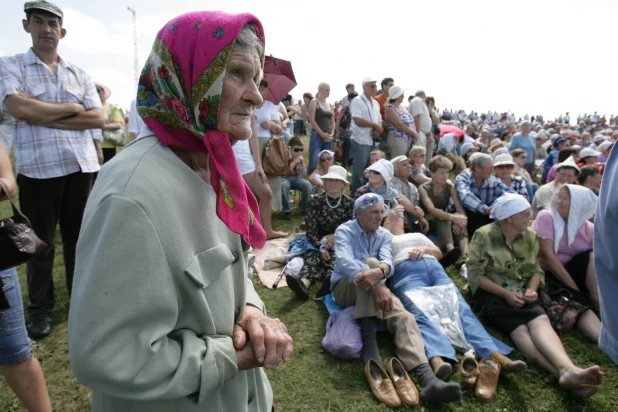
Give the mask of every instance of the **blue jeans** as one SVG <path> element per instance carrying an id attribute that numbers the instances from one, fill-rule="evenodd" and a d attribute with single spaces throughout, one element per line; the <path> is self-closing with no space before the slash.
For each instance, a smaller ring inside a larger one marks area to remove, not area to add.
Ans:
<path id="1" fill-rule="evenodd" d="M 389 288 L 401 301 L 405 308 L 414 315 L 424 340 L 426 353 L 429 359 L 438 356 L 452 360 L 456 362 L 455 350 L 441 330 L 433 324 L 429 318 L 422 312 L 404 292 L 418 288 L 454 284 L 437 260 L 429 258 L 414 261 L 407 260 L 397 266 L 394 275 L 390 278 Z M 490 336 L 475 315 L 456 287 L 459 301 L 459 316 L 463 327 L 465 338 L 472 346 L 480 358 L 485 358 L 498 351 L 506 355 L 512 352 L 511 348 Z"/>
<path id="2" fill-rule="evenodd" d="M 283 212 L 290 212 L 291 210 L 289 199 L 291 189 L 296 190 L 300 190 L 302 194 L 300 208 L 301 212 L 305 212 L 311 199 L 312 185 L 310 182 L 302 177 L 291 176 L 281 177 L 282 205 Z"/>
<path id="3" fill-rule="evenodd" d="M 310 136 L 309 155 L 309 162 L 308 169 L 307 173 L 310 175 L 315 169 L 317 165 L 318 161 L 319 153 L 323 150 L 328 150 L 332 151 L 332 140 L 329 142 L 324 142 L 317 132 L 312 131 Z"/>
<path id="4" fill-rule="evenodd" d="M 540 186 L 536 183 L 531 183 L 527 182 L 526 185 L 526 189 L 527 189 L 530 202 L 531 203 L 532 203 L 535 193 L 538 191 L 539 187 Z"/>
<path id="5" fill-rule="evenodd" d="M 32 357 L 32 343 L 27 334 L 25 323 L 23 304 L 20 285 L 16 269 L 12 268 L 0 272 L 0 276 L 2 279 L 4 293 L 10 306 L 8 309 L 0 310 L 0 365 L 12 365 L 20 363 Z"/>
<path id="6" fill-rule="evenodd" d="M 362 145 L 353 140 L 352 141 L 352 146 L 353 166 L 352 170 L 351 193 L 352 198 L 355 194 L 357 189 L 365 184 L 366 182 L 364 178 L 364 171 L 369 164 L 370 153 L 373 149 L 373 145 Z"/>

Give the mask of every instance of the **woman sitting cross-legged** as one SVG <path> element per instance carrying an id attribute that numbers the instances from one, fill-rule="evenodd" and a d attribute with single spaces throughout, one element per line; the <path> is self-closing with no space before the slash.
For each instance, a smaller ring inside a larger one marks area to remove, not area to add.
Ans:
<path id="1" fill-rule="evenodd" d="M 415 289 L 446 285 L 454 285 L 457 294 L 458 312 L 465 337 L 482 360 L 481 377 L 476 388 L 476 396 L 484 400 L 492 400 L 496 392 L 498 373 L 494 373 L 495 368 L 502 368 L 506 373 L 520 372 L 526 369 L 526 364 L 522 361 L 513 361 L 504 356 L 513 351 L 505 345 L 502 346 L 502 353 L 496 342 L 488 333 L 473 313 L 470 307 L 438 261 L 442 256 L 439 248 L 426 237 L 419 233 L 404 234 L 402 214 L 392 213 L 387 217 L 384 227 L 393 233 L 392 248 L 395 270 L 388 284 L 391 290 L 401 301 L 405 308 L 414 315 L 424 340 L 427 356 L 437 376 L 444 380 L 451 374 L 451 365 L 443 362 L 442 358 L 446 358 L 453 362 L 457 362 L 455 350 L 442 330 L 434 325 L 421 309 L 415 305 L 407 292 Z M 473 386 L 474 382 L 466 381 Z"/>
<path id="2" fill-rule="evenodd" d="M 431 173 L 431 181 L 423 184 L 419 187 L 419 191 L 422 207 L 425 212 L 430 228 L 430 233 L 437 233 L 437 245 L 444 251 L 452 251 L 456 244 L 460 249 L 462 260 L 456 261 L 456 266 L 460 266 L 464 263 L 468 248 L 468 233 L 466 228 L 468 219 L 453 183 L 448 180 L 453 164 L 447 157 L 438 155 L 430 161 L 429 166 Z M 456 213 L 448 213 L 448 208 L 451 201 L 455 206 Z"/>
<path id="3" fill-rule="evenodd" d="M 532 226 L 539 238 L 541 267 L 545 270 L 546 286 L 545 290 L 549 296 L 543 303 L 550 314 L 554 327 L 558 330 L 568 330 L 575 326 L 594 341 L 598 341 L 600 333 L 600 320 L 594 312 L 599 310 L 599 296 L 597 280 L 592 257 L 594 226 L 588 219 L 594 216 L 598 199 L 592 191 L 584 187 L 568 184 L 561 187 L 554 195 L 551 202 L 551 210 L 544 210 L 539 213 Z M 569 309 L 563 315 L 553 317 L 550 308 L 560 304 L 566 297 Z"/>
<path id="4" fill-rule="evenodd" d="M 328 168 L 328 173 L 321 177 L 324 183 L 325 193 L 313 197 L 310 202 L 305 216 L 307 229 L 306 234 L 307 238 L 312 245 L 320 249 L 322 240 L 326 239 L 323 252 L 316 250 L 307 250 L 304 266 L 298 276 L 287 274 L 286 279 L 287 284 L 300 299 L 307 300 L 309 296 L 308 288 L 313 281 L 322 281 L 331 274 L 335 267 L 334 232 L 341 224 L 351 220 L 353 215 L 354 201 L 343 194 L 343 189 L 350 183 L 346 180 L 347 172 L 344 168 L 335 165 Z"/>
<path id="5" fill-rule="evenodd" d="M 553 374 L 559 379 L 560 386 L 578 396 L 589 397 L 595 394 L 600 388 L 604 375 L 597 365 L 584 369 L 575 366 L 567 354 L 560 339 L 552 327 L 544 310 L 537 302 L 537 289 L 546 277 L 538 262 L 539 241 L 535 232 L 527 227 L 531 217 L 531 206 L 525 198 L 518 194 L 506 193 L 496 200 L 490 216 L 497 221 L 480 228 L 476 231 L 470 244 L 467 261 L 469 287 L 481 316 L 485 322 L 509 335 L 519 350 L 527 356 L 536 360 L 541 367 Z"/>

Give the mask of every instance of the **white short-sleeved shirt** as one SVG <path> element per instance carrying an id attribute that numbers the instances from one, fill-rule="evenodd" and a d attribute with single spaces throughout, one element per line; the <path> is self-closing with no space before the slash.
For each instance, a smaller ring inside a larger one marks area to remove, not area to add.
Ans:
<path id="1" fill-rule="evenodd" d="M 256 167 L 255 160 L 250 149 L 249 140 L 239 140 L 234 144 L 233 148 L 241 175 L 244 175 L 255 171 Z"/>
<path id="2" fill-rule="evenodd" d="M 262 128 L 261 124 L 266 121 L 279 121 L 280 118 L 277 107 L 272 102 L 268 101 L 264 101 L 264 104 L 260 107 L 255 109 L 254 114 L 255 114 L 257 135 L 259 137 L 271 137 L 271 133 L 269 130 Z"/>
<path id="3" fill-rule="evenodd" d="M 13 133 L 17 173 L 31 178 L 46 179 L 63 176 L 80 171 L 85 173 L 96 172 L 100 169 L 97 153 L 94 145 L 92 132 L 88 130 L 68 130 L 43 127 L 24 121 L 16 120 Z M 27 53 L 0 58 L 0 101 L 4 102 L 7 97 L 18 94 L 21 89 L 31 97 L 47 103 L 80 103 L 87 109 L 103 108 L 95 85 L 86 72 L 60 58 L 56 75 L 30 48 Z"/>
<path id="4" fill-rule="evenodd" d="M 370 100 L 363 94 L 357 98 L 353 99 L 350 105 L 351 116 L 364 119 L 376 123 L 380 123 L 382 120 L 379 103 L 374 99 Z M 371 128 L 357 126 L 355 121 L 351 121 L 351 130 L 352 134 L 351 139 L 362 145 L 373 145 L 373 139 L 371 136 Z"/>
<path id="5" fill-rule="evenodd" d="M 136 102 L 134 99 L 131 103 L 131 107 L 130 109 L 129 116 L 128 133 L 134 133 L 139 134 L 140 130 L 144 125 L 144 121 L 138 113 L 136 107 Z"/>
<path id="6" fill-rule="evenodd" d="M 423 99 L 417 96 L 412 99 L 409 106 L 409 112 L 414 116 L 420 115 L 420 124 L 419 122 L 420 131 L 426 134 L 431 132 L 432 123 L 429 111 Z"/>
<path id="7" fill-rule="evenodd" d="M 407 260 L 409 251 L 413 248 L 425 247 L 433 245 L 432 241 L 424 235 L 420 233 L 409 233 L 401 235 L 393 236 L 391 247 L 394 258 L 393 267 Z M 431 258 L 435 259 L 435 256 L 428 254 L 424 254 L 422 258 Z"/>

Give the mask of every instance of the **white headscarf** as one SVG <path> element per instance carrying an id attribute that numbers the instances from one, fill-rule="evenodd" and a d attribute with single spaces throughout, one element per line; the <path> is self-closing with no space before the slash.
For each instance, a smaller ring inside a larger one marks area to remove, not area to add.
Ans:
<path id="1" fill-rule="evenodd" d="M 598 201 L 598 197 L 590 189 L 576 185 L 568 184 L 563 186 L 570 191 L 570 207 L 569 211 L 567 232 L 568 234 L 567 245 L 571 245 L 579 228 L 588 220 L 594 216 Z M 551 202 L 551 207 L 554 224 L 554 252 L 557 253 L 560 241 L 564 232 L 565 221 L 556 209 L 556 200 L 561 188 L 553 195 Z"/>
<path id="2" fill-rule="evenodd" d="M 490 216 L 490 218 L 500 221 L 531 208 L 530 203 L 521 195 L 514 193 L 505 193 L 494 202 Z"/>

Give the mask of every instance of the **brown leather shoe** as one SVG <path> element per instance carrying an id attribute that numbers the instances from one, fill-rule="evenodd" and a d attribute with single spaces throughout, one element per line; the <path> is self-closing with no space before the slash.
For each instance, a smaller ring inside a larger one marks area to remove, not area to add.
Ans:
<path id="1" fill-rule="evenodd" d="M 388 372 L 396 390 L 402 402 L 406 405 L 412 407 L 418 405 L 419 401 L 419 394 L 417 388 L 402 364 L 398 358 L 392 358 L 388 366 Z"/>
<path id="2" fill-rule="evenodd" d="M 479 375 L 476 382 L 475 395 L 480 401 L 491 401 L 495 398 L 497 390 L 498 381 L 501 369 L 500 364 L 490 357 L 491 358 L 486 358 L 480 361 L 479 366 Z"/>
<path id="3" fill-rule="evenodd" d="M 475 358 L 471 356 L 465 356 L 461 362 L 460 366 L 460 370 L 461 380 L 460 385 L 462 389 L 470 389 L 474 388 L 477 378 L 479 374 L 479 365 Z"/>
<path id="4" fill-rule="evenodd" d="M 527 365 L 524 361 L 518 360 L 514 361 L 508 358 L 499 352 L 495 352 L 490 356 L 501 365 L 501 371 L 503 374 L 518 373 L 525 371 L 527 369 Z"/>
<path id="5" fill-rule="evenodd" d="M 445 381 L 449 378 L 452 373 L 452 367 L 450 363 L 444 362 L 442 358 L 437 356 L 430 359 L 430 364 L 434 373 L 439 380 Z"/>
<path id="6" fill-rule="evenodd" d="M 373 360 L 369 360 L 365 365 L 364 372 L 369 384 L 371 390 L 376 399 L 390 407 L 398 407 L 401 405 L 401 401 L 395 389 L 391 380 L 381 366 Z"/>

